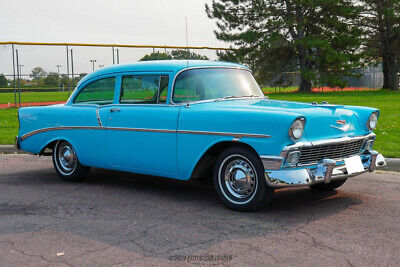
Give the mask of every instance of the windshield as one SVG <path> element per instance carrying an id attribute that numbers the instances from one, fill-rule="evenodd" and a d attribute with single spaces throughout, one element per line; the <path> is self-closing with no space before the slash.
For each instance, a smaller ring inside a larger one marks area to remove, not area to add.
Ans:
<path id="1" fill-rule="evenodd" d="M 265 97 L 250 72 L 246 70 L 236 69 L 212 68 L 204 69 L 192 69 L 180 73 L 176 79 L 173 94 L 173 102 L 178 103 L 187 102 L 189 92 L 189 102 L 197 101 L 219 99 L 225 99 L 245 97 Z"/>

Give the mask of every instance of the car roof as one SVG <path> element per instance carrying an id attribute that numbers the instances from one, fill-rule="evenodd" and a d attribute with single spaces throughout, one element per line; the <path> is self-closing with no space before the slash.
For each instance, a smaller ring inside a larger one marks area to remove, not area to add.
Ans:
<path id="1" fill-rule="evenodd" d="M 81 84 L 90 79 L 102 75 L 122 72 L 137 71 L 148 71 L 173 72 L 175 73 L 179 71 L 188 67 L 190 68 L 201 67 L 229 67 L 242 68 L 249 69 L 242 65 L 234 63 L 218 61 L 204 60 L 155 60 L 153 61 L 145 61 L 123 64 L 114 65 L 100 69 L 89 74 L 82 78 L 79 84 Z"/>

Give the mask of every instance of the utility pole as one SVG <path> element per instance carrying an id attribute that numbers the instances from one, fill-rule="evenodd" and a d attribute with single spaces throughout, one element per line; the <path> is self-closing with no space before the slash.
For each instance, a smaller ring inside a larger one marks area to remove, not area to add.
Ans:
<path id="1" fill-rule="evenodd" d="M 96 61 L 97 63 L 97 60 L 93 59 L 90 60 L 90 61 L 92 64 L 92 69 L 94 72 L 94 67 Z"/>
<path id="2" fill-rule="evenodd" d="M 119 64 L 119 49 L 117 49 L 117 64 Z"/>
<path id="3" fill-rule="evenodd" d="M 58 75 L 58 89 L 60 89 L 60 67 L 61 67 L 63 66 L 59 64 L 57 65 L 58 73 L 57 71 Z"/>

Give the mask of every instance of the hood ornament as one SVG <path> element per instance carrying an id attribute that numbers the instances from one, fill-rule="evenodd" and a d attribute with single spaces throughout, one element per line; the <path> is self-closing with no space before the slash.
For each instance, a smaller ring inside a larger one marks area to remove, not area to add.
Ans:
<path id="1" fill-rule="evenodd" d="M 344 132 L 347 132 L 350 128 L 351 124 L 349 122 L 347 125 L 345 120 L 338 120 L 335 122 L 339 125 L 343 125 L 342 126 L 338 126 L 330 125 L 330 127 L 340 130 Z"/>

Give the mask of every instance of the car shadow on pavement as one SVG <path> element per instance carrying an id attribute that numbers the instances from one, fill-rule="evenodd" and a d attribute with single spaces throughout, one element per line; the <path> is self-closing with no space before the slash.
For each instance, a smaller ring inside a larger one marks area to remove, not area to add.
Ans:
<path id="1" fill-rule="evenodd" d="M 249 213 L 237 212 L 226 209 L 217 198 L 212 185 L 191 181 L 184 181 L 98 169 L 94 168 L 86 179 L 80 183 L 65 182 L 58 178 L 54 170 L 43 169 L 26 172 L 15 172 L 0 181 L 0 185 L 16 187 L 21 191 L 26 187 L 30 194 L 37 194 L 41 197 L 48 196 L 42 204 L 34 204 L 36 209 L 53 209 L 46 216 L 58 218 L 53 228 L 68 232 L 77 233 L 108 244 L 115 244 L 122 248 L 140 253 L 145 256 L 166 257 L 178 253 L 195 253 L 209 248 L 215 244 L 231 240 L 266 236 L 289 231 L 311 222 L 320 220 L 345 211 L 351 206 L 363 204 L 363 193 L 358 194 L 353 191 L 346 192 L 346 184 L 340 190 L 329 192 L 315 192 L 308 188 L 277 190 L 272 203 L 260 211 Z M 14 196 L 18 202 L 30 201 L 28 194 L 20 197 Z M 110 230 L 108 222 L 112 218 L 114 232 Z M 49 225 L 49 218 L 37 219 L 46 221 Z"/>

